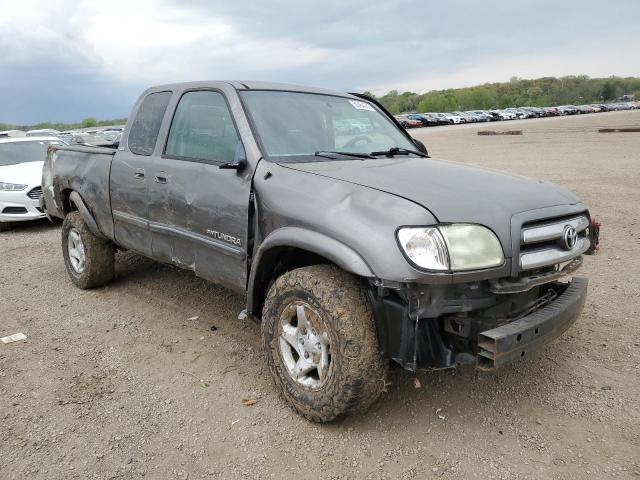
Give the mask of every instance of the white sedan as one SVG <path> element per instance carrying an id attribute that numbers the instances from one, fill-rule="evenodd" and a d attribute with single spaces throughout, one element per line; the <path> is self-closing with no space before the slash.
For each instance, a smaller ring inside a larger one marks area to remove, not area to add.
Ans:
<path id="1" fill-rule="evenodd" d="M 39 205 L 39 200 L 42 195 L 41 183 L 42 179 L 42 171 L 48 145 L 66 145 L 63 141 L 55 137 L 11 137 L 7 138 L 0 138 L 0 231 L 7 230 L 15 222 L 34 220 L 45 216 L 44 212 Z"/>
<path id="2" fill-rule="evenodd" d="M 466 120 L 462 117 L 458 115 L 450 113 L 444 113 L 445 118 L 452 124 L 457 124 L 466 123 Z"/>

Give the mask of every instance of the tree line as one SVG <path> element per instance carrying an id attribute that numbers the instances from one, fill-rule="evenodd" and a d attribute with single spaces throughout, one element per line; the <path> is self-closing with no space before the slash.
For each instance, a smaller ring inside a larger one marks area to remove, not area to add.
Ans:
<path id="1" fill-rule="evenodd" d="M 410 92 L 399 93 L 395 90 L 376 98 L 393 114 L 408 112 L 445 112 L 528 106 L 553 106 L 569 104 L 582 104 L 614 101 L 623 95 L 634 94 L 636 99 L 640 99 L 640 78 L 626 77 L 591 78 L 585 75 L 580 76 L 546 77 L 530 80 L 512 77 L 509 82 L 489 83 L 472 87 L 431 91 L 421 94 Z"/>
<path id="2" fill-rule="evenodd" d="M 552 106 L 568 104 L 581 104 L 613 101 L 623 95 L 634 94 L 636 99 L 640 99 L 640 77 L 625 77 L 591 78 L 585 75 L 578 76 L 546 77 L 530 80 L 512 77 L 509 82 L 489 83 L 471 87 L 430 91 L 423 94 L 393 90 L 382 96 L 376 98 L 393 114 L 408 112 L 446 112 L 464 110 L 480 110 L 524 106 Z M 0 131 L 14 129 L 24 130 L 52 128 L 60 131 L 101 126 L 126 124 L 126 118 L 99 121 L 94 118 L 87 118 L 78 123 L 60 123 L 44 122 L 33 125 L 15 125 L 0 123 Z M 375 96 L 368 91 L 368 95 Z"/>

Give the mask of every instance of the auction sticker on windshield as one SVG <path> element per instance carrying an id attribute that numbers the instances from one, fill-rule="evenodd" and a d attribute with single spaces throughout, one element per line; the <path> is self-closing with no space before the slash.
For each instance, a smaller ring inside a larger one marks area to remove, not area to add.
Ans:
<path id="1" fill-rule="evenodd" d="M 368 103 L 356 100 L 349 100 L 350 103 L 357 109 L 364 110 L 375 111 L 373 107 L 369 104 Z"/>

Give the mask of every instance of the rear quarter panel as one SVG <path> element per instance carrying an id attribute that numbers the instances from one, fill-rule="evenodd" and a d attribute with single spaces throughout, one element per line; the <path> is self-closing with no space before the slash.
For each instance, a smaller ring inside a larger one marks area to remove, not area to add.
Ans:
<path id="1" fill-rule="evenodd" d="M 111 162 L 117 150 L 106 148 L 74 146 L 58 148 L 51 147 L 48 151 L 43 171 L 43 191 L 48 211 L 50 215 L 62 218 L 66 215 L 68 208 L 65 202 L 71 191 L 76 191 L 81 197 L 94 218 L 99 229 L 108 238 L 113 239 L 113 220 L 111 211 L 109 191 L 109 183 Z"/>

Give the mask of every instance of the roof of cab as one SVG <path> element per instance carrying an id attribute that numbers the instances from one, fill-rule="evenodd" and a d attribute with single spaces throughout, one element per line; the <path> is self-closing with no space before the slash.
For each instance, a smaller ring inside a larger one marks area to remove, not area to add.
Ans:
<path id="1" fill-rule="evenodd" d="M 315 87 L 264 81 L 226 80 L 218 81 L 206 81 L 186 82 L 154 86 L 149 89 L 155 91 L 162 90 L 202 88 L 216 88 L 221 86 L 222 84 L 231 86 L 237 90 L 241 91 L 246 90 L 264 90 L 287 91 L 329 95 L 357 98 L 347 93 Z"/>

